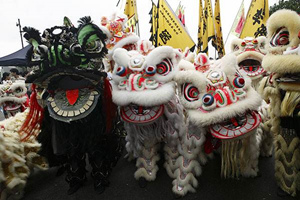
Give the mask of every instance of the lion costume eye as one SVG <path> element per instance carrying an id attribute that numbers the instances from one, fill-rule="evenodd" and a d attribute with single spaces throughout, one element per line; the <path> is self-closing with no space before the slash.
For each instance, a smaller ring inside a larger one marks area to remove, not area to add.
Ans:
<path id="1" fill-rule="evenodd" d="M 287 29 L 283 27 L 282 27 L 280 28 L 279 28 L 273 36 L 270 42 L 271 46 L 276 47 L 274 46 L 279 46 L 288 45 L 289 43 L 289 33 Z"/>
<path id="2" fill-rule="evenodd" d="M 93 40 L 89 42 L 86 44 L 86 51 L 89 52 L 101 52 L 101 51 L 103 47 L 103 46 L 102 42 L 98 40 L 94 41 Z"/>
<path id="3" fill-rule="evenodd" d="M 127 75 L 127 70 L 124 66 L 120 66 L 117 68 L 116 75 L 123 77 Z"/>
<path id="4" fill-rule="evenodd" d="M 234 77 L 233 84 L 236 88 L 243 88 L 245 85 L 245 79 L 242 77 L 236 77 L 235 79 Z"/>
<path id="5" fill-rule="evenodd" d="M 172 71 L 173 65 L 170 59 L 168 58 L 165 59 L 160 63 L 157 65 L 156 64 L 157 72 L 157 73 L 163 76 L 166 76 L 167 75 Z"/>
<path id="6" fill-rule="evenodd" d="M 211 106 L 214 102 L 214 97 L 210 94 L 206 94 L 202 97 L 202 101 L 205 106 Z"/>
<path id="7" fill-rule="evenodd" d="M 145 70 L 145 71 L 147 75 L 151 76 L 155 75 L 156 71 L 156 67 L 151 66 L 147 66 Z"/>
<path id="8" fill-rule="evenodd" d="M 96 42 L 97 41 L 92 41 L 88 43 L 87 42 L 86 49 L 90 50 L 93 50 L 97 47 Z"/>
<path id="9" fill-rule="evenodd" d="M 199 99 L 199 94 L 200 94 L 198 89 L 196 87 L 189 83 L 187 83 L 183 85 L 183 90 L 185 99 L 190 102 L 195 101 Z"/>
<path id="10" fill-rule="evenodd" d="M 23 89 L 20 87 L 16 88 L 14 91 L 15 93 L 19 93 L 23 92 Z"/>

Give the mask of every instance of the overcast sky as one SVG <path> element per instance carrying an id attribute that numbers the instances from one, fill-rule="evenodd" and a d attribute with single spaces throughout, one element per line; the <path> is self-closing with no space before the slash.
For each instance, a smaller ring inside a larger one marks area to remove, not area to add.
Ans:
<path id="1" fill-rule="evenodd" d="M 68 16 L 70 18 L 74 25 L 77 25 L 77 21 L 80 17 L 87 16 L 91 16 L 94 22 L 99 25 L 101 16 L 109 16 L 116 10 L 120 9 L 121 5 L 125 4 L 126 0 L 120 0 L 120 4 L 119 8 L 116 7 L 118 0 L 52 0 L 48 1 L 36 0 L 0 0 L 0 57 L 7 55 L 21 48 L 21 41 L 18 27 L 15 25 L 19 17 L 22 27 L 26 26 L 30 26 L 38 29 L 42 32 L 46 28 L 58 25 L 62 25 L 64 16 Z M 241 4 L 242 0 L 220 0 L 223 35 L 224 40 L 225 40 L 235 17 Z M 186 17 L 186 26 L 192 38 L 197 41 L 198 18 L 199 0 L 181 0 L 182 5 L 186 7 L 185 13 Z M 150 35 L 149 12 L 151 8 L 151 0 L 137 0 L 138 13 L 140 24 L 141 39 L 149 39 Z M 168 2 L 175 11 L 180 0 L 168 0 Z M 250 5 L 251 0 L 245 0 L 245 13 Z M 269 0 L 269 5 L 272 5 L 279 0 Z M 215 0 L 211 0 L 213 5 Z M 158 0 L 154 0 L 155 4 Z M 24 45 L 26 45 L 26 41 L 24 41 Z"/>

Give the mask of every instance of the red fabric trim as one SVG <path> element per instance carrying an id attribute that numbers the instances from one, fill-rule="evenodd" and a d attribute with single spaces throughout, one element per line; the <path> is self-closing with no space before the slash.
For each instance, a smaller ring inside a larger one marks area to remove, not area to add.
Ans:
<path id="1" fill-rule="evenodd" d="M 32 84 L 32 93 L 30 99 L 30 105 L 29 112 L 20 130 L 19 129 L 19 134 L 20 134 L 22 138 L 22 142 L 28 140 L 33 134 L 36 138 L 37 134 L 36 132 L 34 131 L 41 127 L 41 125 L 43 118 L 44 114 L 44 110 L 39 104 L 36 98 L 37 93 L 36 92 L 36 88 L 35 84 Z"/>

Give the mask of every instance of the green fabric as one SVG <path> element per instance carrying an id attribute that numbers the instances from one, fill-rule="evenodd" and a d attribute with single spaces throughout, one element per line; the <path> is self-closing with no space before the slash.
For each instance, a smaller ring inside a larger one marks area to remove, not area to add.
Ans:
<path id="1" fill-rule="evenodd" d="M 70 65 L 70 63 L 65 61 L 62 57 L 61 54 L 64 53 L 65 53 L 65 52 L 61 52 L 63 51 L 63 49 L 62 45 L 59 45 L 58 48 L 58 53 L 57 51 L 58 55 L 58 58 L 61 63 L 65 65 Z M 67 54 L 69 54 L 69 52 L 66 52 Z M 67 58 L 67 55 L 66 56 Z"/>
<path id="2" fill-rule="evenodd" d="M 32 39 L 30 39 L 29 41 L 30 45 L 31 43 L 33 47 L 37 48 L 39 44 L 38 43 L 36 40 Z"/>
<path id="3" fill-rule="evenodd" d="M 95 31 L 95 30 L 91 24 L 84 26 L 80 31 L 78 34 L 78 41 L 81 46 L 83 43 L 83 41 L 86 35 L 93 31 Z"/>
<path id="4" fill-rule="evenodd" d="M 56 60 L 56 56 L 54 46 L 51 46 L 51 48 L 48 55 L 48 59 L 53 63 L 49 66 L 53 65 L 51 66 L 56 66 L 57 62 Z M 52 54 L 53 58 L 53 60 L 51 60 L 51 58 L 50 54 Z"/>

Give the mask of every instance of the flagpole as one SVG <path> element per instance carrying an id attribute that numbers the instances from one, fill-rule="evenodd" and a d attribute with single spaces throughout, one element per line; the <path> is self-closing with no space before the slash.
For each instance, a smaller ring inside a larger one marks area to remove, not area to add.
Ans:
<path id="1" fill-rule="evenodd" d="M 140 38 L 140 32 L 139 23 L 139 19 L 136 26 L 138 27 L 136 27 L 137 29 L 137 33 Z M 136 5 L 136 16 L 138 12 L 137 11 L 137 2 Z"/>
<path id="2" fill-rule="evenodd" d="M 242 6 L 244 2 L 244 0 L 243 0 L 240 6 L 239 10 L 238 10 L 233 22 L 230 30 L 226 38 L 226 40 L 224 46 L 226 46 L 227 41 L 232 29 L 235 22 L 236 17 L 237 17 Z"/>
<path id="3" fill-rule="evenodd" d="M 154 31 L 156 31 L 155 36 L 156 36 L 155 43 L 155 47 L 158 47 L 158 34 L 159 22 L 158 18 L 159 14 L 160 0 L 158 0 L 157 7 L 157 11 L 156 16 L 157 14 L 156 18 L 157 18 L 156 26 L 156 30 Z"/>
<path id="4" fill-rule="evenodd" d="M 140 32 L 139 25 L 139 21 L 137 24 L 137 31 L 139 38 L 140 36 Z"/>

